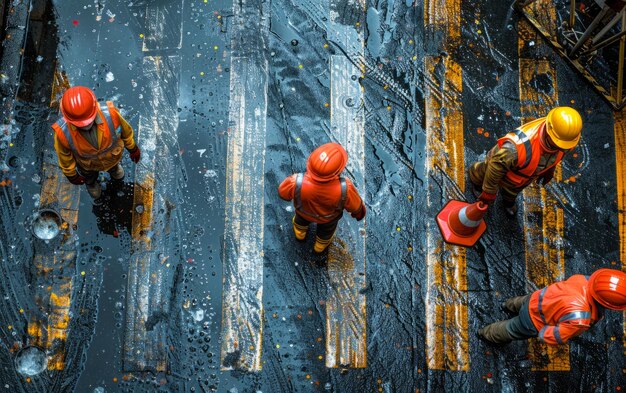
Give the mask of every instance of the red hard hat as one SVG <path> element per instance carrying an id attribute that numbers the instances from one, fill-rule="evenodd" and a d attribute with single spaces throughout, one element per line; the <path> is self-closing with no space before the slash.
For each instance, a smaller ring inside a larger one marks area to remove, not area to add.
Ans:
<path id="1" fill-rule="evenodd" d="M 309 157 L 307 163 L 307 171 L 314 180 L 325 181 L 336 178 L 343 170 L 347 164 L 348 156 L 344 148 L 339 143 L 327 143 L 314 150 Z"/>
<path id="2" fill-rule="evenodd" d="M 93 122 L 97 113 L 97 101 L 94 92 L 89 88 L 81 86 L 76 86 L 68 89 L 63 95 L 61 102 L 61 110 L 66 121 L 77 127 L 85 127 Z"/>
<path id="3" fill-rule="evenodd" d="M 606 308 L 614 310 L 626 310 L 626 273 L 618 270 L 610 269 L 599 269 L 590 276 L 587 287 L 591 296 L 599 303 Z"/>

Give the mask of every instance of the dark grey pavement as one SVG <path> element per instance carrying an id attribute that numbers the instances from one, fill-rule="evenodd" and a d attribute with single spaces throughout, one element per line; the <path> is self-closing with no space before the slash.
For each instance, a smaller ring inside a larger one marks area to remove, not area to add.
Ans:
<path id="1" fill-rule="evenodd" d="M 54 1 L 50 38 L 39 68 L 26 73 L 33 91 L 17 102 L 15 116 L 19 130 L 12 138 L 0 185 L 0 390 L 20 392 L 351 392 L 610 392 L 626 389 L 623 314 L 608 311 L 604 322 L 570 343 L 570 372 L 533 371 L 527 345 L 519 342 L 497 350 L 477 340 L 474 333 L 483 325 L 504 317 L 497 305 L 508 297 L 526 292 L 523 216 L 511 221 L 500 214 L 499 203 L 487 216 L 488 231 L 477 246 L 467 251 L 468 346 L 469 371 L 429 370 L 426 355 L 426 223 L 435 219 L 426 208 L 426 180 L 426 153 L 423 58 L 441 52 L 425 34 L 423 1 L 368 0 L 364 17 L 365 57 L 351 60 L 364 68 L 365 142 L 364 146 L 365 184 L 356 184 L 367 205 L 366 242 L 367 368 L 326 368 L 326 303 L 331 289 L 325 260 L 311 254 L 312 243 L 295 243 L 291 227 L 292 208 L 278 197 L 276 188 L 287 175 L 304 170 L 307 156 L 315 147 L 330 140 L 331 55 L 344 55 L 345 48 L 328 41 L 328 7 L 315 0 L 273 0 L 243 3 L 264 4 L 269 11 L 266 130 L 264 172 L 264 182 L 262 371 L 221 371 L 222 296 L 229 120 L 233 2 L 225 0 Z M 127 297 L 134 245 L 132 216 L 138 214 L 134 182 L 144 175 L 126 156 L 122 162 L 127 173 L 123 187 L 107 181 L 105 204 L 94 207 L 81 187 L 74 248 L 78 251 L 73 276 L 71 313 L 64 370 L 46 371 L 28 380 L 13 369 L 16 351 L 30 343 L 29 318 L 46 316 L 34 299 L 46 289 L 32 267 L 35 253 L 43 246 L 31 234 L 30 222 L 39 207 L 45 157 L 52 150 L 50 124 L 57 118 L 56 110 L 49 107 L 54 68 L 64 71 L 71 85 L 90 86 L 100 98 L 113 100 L 138 134 L 138 139 L 158 183 L 158 207 L 152 216 L 160 222 L 152 265 L 163 277 L 154 295 L 162 299 L 143 316 L 139 307 L 130 314 Z M 565 276 L 605 267 L 620 268 L 613 114 L 608 106 L 564 61 L 555 56 L 559 101 L 579 108 L 585 122 L 584 143 L 563 161 L 563 178 L 577 180 L 557 185 L 571 203 L 565 205 Z M 520 125 L 517 16 L 508 2 L 461 2 L 461 44 L 452 55 L 463 69 L 462 109 L 464 117 L 466 168 L 494 144 L 498 137 Z M 131 314 L 151 321 L 141 339 L 158 341 L 167 366 L 125 368 L 125 331 Z M 149 125 L 163 114 L 156 103 L 171 106 L 174 118 Z M 56 59 L 50 56 L 50 47 L 56 48 Z M 150 139 L 156 129 L 166 131 Z"/>

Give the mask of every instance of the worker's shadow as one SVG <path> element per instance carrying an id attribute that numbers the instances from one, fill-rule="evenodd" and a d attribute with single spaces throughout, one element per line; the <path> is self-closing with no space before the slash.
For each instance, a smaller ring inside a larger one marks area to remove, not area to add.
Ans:
<path id="1" fill-rule="evenodd" d="M 134 188 L 133 183 L 126 183 L 122 181 L 109 180 L 106 184 L 106 188 L 103 188 L 101 197 L 98 205 L 93 205 L 93 213 L 98 218 L 97 223 L 98 228 L 102 233 L 118 237 L 121 230 L 126 229 L 129 234 L 131 233 L 132 223 L 133 192 Z"/>

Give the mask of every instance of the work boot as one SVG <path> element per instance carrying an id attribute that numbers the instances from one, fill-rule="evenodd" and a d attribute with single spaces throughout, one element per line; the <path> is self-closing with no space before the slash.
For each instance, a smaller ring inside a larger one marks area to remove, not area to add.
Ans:
<path id="1" fill-rule="evenodd" d="M 125 174 L 123 167 L 118 163 L 115 167 L 109 170 L 110 177 L 114 180 L 121 180 L 124 178 Z"/>
<path id="2" fill-rule="evenodd" d="M 303 242 L 305 239 L 307 234 L 308 228 L 308 226 L 306 226 L 300 225 L 295 222 L 295 215 L 292 219 L 293 226 L 293 230 L 297 241 Z"/>
<path id="3" fill-rule="evenodd" d="M 94 201 L 100 198 L 102 194 L 102 190 L 101 185 L 98 181 L 96 181 L 92 184 L 86 184 L 86 187 L 88 192 Z"/>
<path id="4" fill-rule="evenodd" d="M 509 201 L 503 200 L 503 206 L 506 216 L 510 218 L 515 218 L 517 214 L 518 210 L 517 206 L 516 201 Z"/>
<path id="5" fill-rule="evenodd" d="M 497 345 L 504 345 L 510 343 L 513 339 L 506 328 L 508 321 L 499 321 L 486 326 L 478 330 L 477 334 L 480 339 L 490 344 Z"/>
<path id="6" fill-rule="evenodd" d="M 506 312 L 512 314 L 516 315 L 518 314 L 528 295 L 523 296 L 518 296 L 510 298 L 501 304 L 501 309 Z"/>
<path id="7" fill-rule="evenodd" d="M 314 252 L 319 254 L 324 252 L 327 248 L 332 242 L 334 235 L 331 238 L 327 239 L 321 239 L 320 237 L 316 236 L 316 238 L 314 246 Z"/>

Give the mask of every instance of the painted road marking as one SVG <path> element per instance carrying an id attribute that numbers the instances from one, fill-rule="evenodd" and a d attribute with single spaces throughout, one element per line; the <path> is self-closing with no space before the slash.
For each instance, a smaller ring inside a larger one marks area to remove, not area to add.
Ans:
<path id="1" fill-rule="evenodd" d="M 168 264 L 162 262 L 168 258 L 168 230 L 171 206 L 166 200 L 171 185 L 167 181 L 172 175 L 169 163 L 171 145 L 177 141 L 178 116 L 179 74 L 182 60 L 174 53 L 181 48 L 183 27 L 182 14 L 184 0 L 169 2 L 148 3 L 146 10 L 146 32 L 143 45 L 143 73 L 147 86 L 146 93 L 149 98 L 144 100 L 141 107 L 137 141 L 142 148 L 142 159 L 135 167 L 135 177 L 131 231 L 131 255 L 129 262 L 123 354 L 123 370 L 129 372 L 150 370 L 167 371 L 168 345 L 167 340 L 168 326 L 164 318 L 171 309 L 169 292 L 172 284 L 173 273 Z"/>
<path id="2" fill-rule="evenodd" d="M 620 240 L 619 253 L 620 261 L 622 270 L 625 270 L 626 264 L 626 109 L 614 113 L 614 130 L 615 148 L 617 201 L 618 221 L 618 231 Z M 623 313 L 624 350 L 626 351 L 626 312 Z"/>
<path id="3" fill-rule="evenodd" d="M 176 50 L 182 48 L 183 26 L 182 20 L 184 0 L 177 1 L 153 2 L 148 2 L 146 9 L 147 30 L 144 37 L 142 52 L 149 52 L 169 50 Z"/>
<path id="4" fill-rule="evenodd" d="M 365 220 L 359 222 L 347 218 L 339 226 L 335 240 L 329 247 L 327 262 L 330 285 L 330 297 L 326 303 L 326 367 L 338 367 L 363 368 L 367 366 L 366 313 L 366 297 L 363 291 L 366 286 L 366 230 Z M 352 177 L 354 183 L 363 193 L 365 189 L 365 172 L 364 149 L 365 118 L 363 90 L 359 82 L 365 70 L 352 63 L 351 59 L 361 59 L 364 54 L 364 36 L 363 32 L 365 1 L 331 0 L 328 33 L 328 39 L 345 51 L 347 55 L 332 55 L 330 59 L 331 79 L 331 137 L 346 149 L 349 159 L 347 171 Z"/>
<path id="5" fill-rule="evenodd" d="M 131 255 L 129 263 L 126 311 L 125 337 L 123 351 L 123 369 L 128 372 L 150 370 L 163 371 L 167 370 L 167 324 L 162 322 L 161 316 L 167 315 L 170 307 L 168 293 L 172 273 L 167 264 L 161 263 L 167 248 L 167 226 L 170 209 L 165 200 L 167 184 L 156 180 L 166 176 L 167 169 L 159 166 L 161 162 L 166 162 L 169 151 L 166 141 L 175 137 L 178 125 L 177 106 L 179 72 L 181 65 L 179 56 L 144 56 L 143 61 L 143 71 L 147 86 L 146 90 L 150 96 L 141 112 L 137 134 L 141 139 L 142 159 L 135 168 L 134 198 L 133 202 Z M 159 169 L 158 176 L 154 173 Z"/>
<path id="6" fill-rule="evenodd" d="M 444 243 L 434 219 L 427 222 L 427 250 L 426 337 L 427 362 L 429 369 L 469 371 L 468 319 L 466 267 L 466 249 Z M 462 96 L 462 71 L 460 66 L 448 56 L 428 56 L 424 58 L 425 79 L 424 83 L 426 134 L 427 141 L 426 154 L 427 182 L 432 184 L 432 178 L 442 172 L 463 192 L 465 188 L 465 183 Z M 457 45 L 460 38 L 460 1 L 431 0 L 425 2 L 424 9 L 425 28 L 442 41 L 435 41 L 430 53 L 448 51 Z M 427 186 L 427 201 L 429 209 L 434 210 L 448 195 L 436 193 L 437 187 Z"/>
<path id="7" fill-rule="evenodd" d="M 80 200 L 80 188 L 69 183 L 59 168 L 55 149 L 45 149 L 42 168 L 43 178 L 40 194 L 39 209 L 52 209 L 59 213 L 64 222 L 59 238 L 47 244 L 36 240 L 33 262 L 36 272 L 37 292 L 35 296 L 36 303 L 46 311 L 47 317 L 31 316 L 27 330 L 30 345 L 36 345 L 46 349 L 48 355 L 48 370 L 63 370 L 65 366 L 65 346 L 70 315 L 72 284 L 72 278 L 75 271 L 77 238 L 73 231 L 78 219 L 78 208 Z M 51 106 L 59 105 L 56 100 L 69 85 L 67 77 L 57 70 L 53 78 L 52 89 Z M 52 132 L 47 132 L 46 137 L 46 146 L 53 146 Z"/>
<path id="8" fill-rule="evenodd" d="M 223 370 L 236 369 L 251 371 L 261 371 L 261 359 L 263 316 L 263 286 L 264 196 L 264 173 L 268 76 L 267 50 L 269 27 L 269 2 L 264 0 L 243 0 L 234 2 L 231 46 L 232 50 L 231 63 L 228 152 L 226 174 L 225 207 L 225 226 L 223 256 L 223 292 L 221 366 Z"/>
<path id="9" fill-rule="evenodd" d="M 543 187 L 533 183 L 523 191 L 523 216 L 525 232 L 525 245 L 526 275 L 532 291 L 546 286 L 564 278 L 565 257 L 563 248 L 564 224 L 564 213 L 557 200 Z M 520 83 L 520 105 L 522 117 L 522 124 L 546 115 L 558 102 L 556 71 L 550 60 L 546 60 L 544 56 L 550 49 L 527 21 L 521 20 L 518 24 L 518 36 Z M 570 371 L 569 345 L 549 346 L 534 339 L 529 341 L 529 351 L 534 371 Z M 536 1 L 533 6 L 546 11 L 539 13 L 555 20 L 554 6 L 546 0 Z M 561 181 L 561 166 L 559 163 L 552 181 L 557 182 Z M 548 81 L 547 86 L 538 83 L 537 80 Z M 542 85 L 542 90 L 537 89 Z"/>

